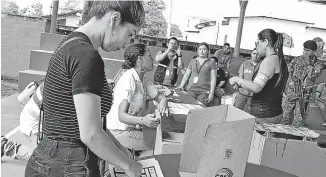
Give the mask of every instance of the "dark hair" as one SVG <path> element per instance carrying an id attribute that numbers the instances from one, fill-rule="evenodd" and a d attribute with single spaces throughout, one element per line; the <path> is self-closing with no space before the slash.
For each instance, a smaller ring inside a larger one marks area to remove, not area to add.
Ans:
<path id="1" fill-rule="evenodd" d="M 230 44 L 228 43 L 224 43 L 223 47 L 224 46 L 226 46 L 230 47 Z"/>
<path id="2" fill-rule="evenodd" d="M 273 48 L 277 54 L 279 59 L 280 67 L 281 71 L 280 72 L 279 77 L 275 86 L 281 86 L 282 92 L 283 93 L 286 86 L 287 80 L 289 75 L 287 65 L 284 58 L 283 49 L 283 36 L 281 33 L 277 33 L 272 29 L 264 29 L 258 34 L 258 38 L 261 40 L 262 40 L 266 39 Z"/>
<path id="3" fill-rule="evenodd" d="M 197 58 L 197 55 L 196 55 L 192 57 L 194 58 L 193 59 Z"/>
<path id="4" fill-rule="evenodd" d="M 175 37 L 171 37 L 170 39 L 169 37 L 169 42 L 172 40 L 174 40 L 178 42 L 178 39 Z"/>
<path id="5" fill-rule="evenodd" d="M 198 48 L 203 45 L 207 47 L 206 48 L 208 49 L 209 52 L 209 45 L 205 42 L 203 42 L 199 44 L 198 47 Z"/>
<path id="6" fill-rule="evenodd" d="M 125 60 L 122 66 L 123 69 L 129 69 L 133 68 L 136 64 L 136 62 L 139 56 L 144 56 L 146 51 L 147 46 L 144 44 L 139 43 L 131 45 L 125 50 L 124 56 Z"/>
<path id="7" fill-rule="evenodd" d="M 83 14 L 82 17 L 82 24 L 84 24 L 88 22 L 91 18 L 95 16 L 97 18 L 95 19 L 100 19 L 110 11 L 115 11 L 120 13 L 121 17 L 121 23 L 123 23 L 127 22 L 133 24 L 137 26 L 142 26 L 145 20 L 145 12 L 141 1 L 111 1 L 113 0 L 107 1 L 109 0 L 105 1 L 91 0 L 93 1 L 85 1 Z"/>
<path id="8" fill-rule="evenodd" d="M 214 56 L 210 58 L 213 59 L 214 59 L 215 62 L 218 62 L 218 58 Z"/>

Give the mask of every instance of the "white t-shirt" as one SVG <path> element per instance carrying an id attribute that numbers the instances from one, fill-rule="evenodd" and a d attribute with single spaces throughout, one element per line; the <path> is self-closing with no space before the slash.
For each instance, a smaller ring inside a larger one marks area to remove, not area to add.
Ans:
<path id="1" fill-rule="evenodd" d="M 37 106 L 37 102 L 40 101 L 42 101 L 42 96 L 43 84 L 41 84 L 36 90 L 33 95 L 24 107 L 20 115 L 20 131 L 24 134 L 28 136 L 38 133 L 38 129 L 40 114 L 40 109 L 38 104 Z"/>
<path id="2" fill-rule="evenodd" d="M 113 104 L 110 111 L 107 115 L 107 128 L 111 130 L 117 129 L 122 130 L 134 129 L 136 125 L 128 125 L 123 123 L 119 121 L 118 112 L 119 106 L 122 101 L 126 100 L 130 103 L 128 114 L 135 116 L 144 116 L 147 110 L 146 107 L 146 100 L 154 99 L 158 94 L 156 87 L 151 83 L 147 81 L 146 77 L 145 75 L 143 81 L 141 81 L 136 71 L 132 68 L 124 72 L 117 83 L 114 89 L 113 98 Z"/>

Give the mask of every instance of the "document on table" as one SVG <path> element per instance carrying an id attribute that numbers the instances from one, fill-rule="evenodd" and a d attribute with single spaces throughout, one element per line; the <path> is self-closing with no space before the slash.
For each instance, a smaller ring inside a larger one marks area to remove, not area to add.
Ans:
<path id="1" fill-rule="evenodd" d="M 161 169 L 159 164 L 157 160 L 153 158 L 149 159 L 143 160 L 138 161 L 143 165 L 143 169 L 141 175 L 141 177 L 164 177 Z M 123 170 L 117 167 L 113 167 L 112 171 L 111 172 L 112 177 L 128 177 L 124 172 Z"/>
<path id="2" fill-rule="evenodd" d="M 168 102 L 168 105 L 171 113 L 174 114 L 182 114 L 187 115 L 190 110 L 194 109 L 198 109 L 203 108 L 202 106 L 198 105 L 190 104 L 180 103 Z"/>

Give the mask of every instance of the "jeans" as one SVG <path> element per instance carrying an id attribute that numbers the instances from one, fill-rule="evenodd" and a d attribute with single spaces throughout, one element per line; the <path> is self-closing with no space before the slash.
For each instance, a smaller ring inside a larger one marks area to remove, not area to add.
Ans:
<path id="1" fill-rule="evenodd" d="M 83 177 L 99 177 L 100 175 L 98 164 L 98 158 L 87 146 L 80 142 L 73 142 L 54 140 L 44 137 L 37 147 L 34 151 L 27 164 L 25 171 L 25 177 L 70 177 L 74 176 Z"/>

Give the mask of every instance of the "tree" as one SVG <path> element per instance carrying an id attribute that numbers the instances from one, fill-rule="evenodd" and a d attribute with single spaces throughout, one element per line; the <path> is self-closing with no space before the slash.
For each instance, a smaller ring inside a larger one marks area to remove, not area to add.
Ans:
<path id="1" fill-rule="evenodd" d="M 35 11 L 32 11 L 31 15 L 37 17 L 41 17 L 43 14 L 43 5 L 39 2 L 37 2 L 33 4 L 32 3 L 31 8 Z"/>
<path id="2" fill-rule="evenodd" d="M 60 8 L 60 11 L 63 13 L 69 12 L 77 10 L 81 10 L 80 3 L 82 2 L 79 0 L 68 0 L 64 3 L 63 7 Z"/>
<path id="3" fill-rule="evenodd" d="M 6 14 L 10 14 L 17 15 L 19 14 L 19 7 L 16 3 L 12 2 L 5 2 L 9 4 L 5 5 L 4 6 L 2 9 L 2 13 Z"/>
<path id="4" fill-rule="evenodd" d="M 179 28 L 178 25 L 174 24 L 171 24 L 171 31 L 170 36 L 178 37 L 182 38 L 183 37 L 183 33 L 182 32 Z"/>
<path id="5" fill-rule="evenodd" d="M 20 10 L 19 11 L 19 15 L 27 15 L 27 14 L 29 11 L 29 7 L 26 7 Z"/>
<path id="6" fill-rule="evenodd" d="M 145 23 L 142 28 L 140 34 L 158 37 L 165 37 L 166 35 L 167 28 L 167 24 L 166 20 L 163 15 L 163 11 L 167 8 L 163 0 L 147 0 L 149 1 L 144 1 L 144 7 L 146 15 L 145 19 Z"/>

